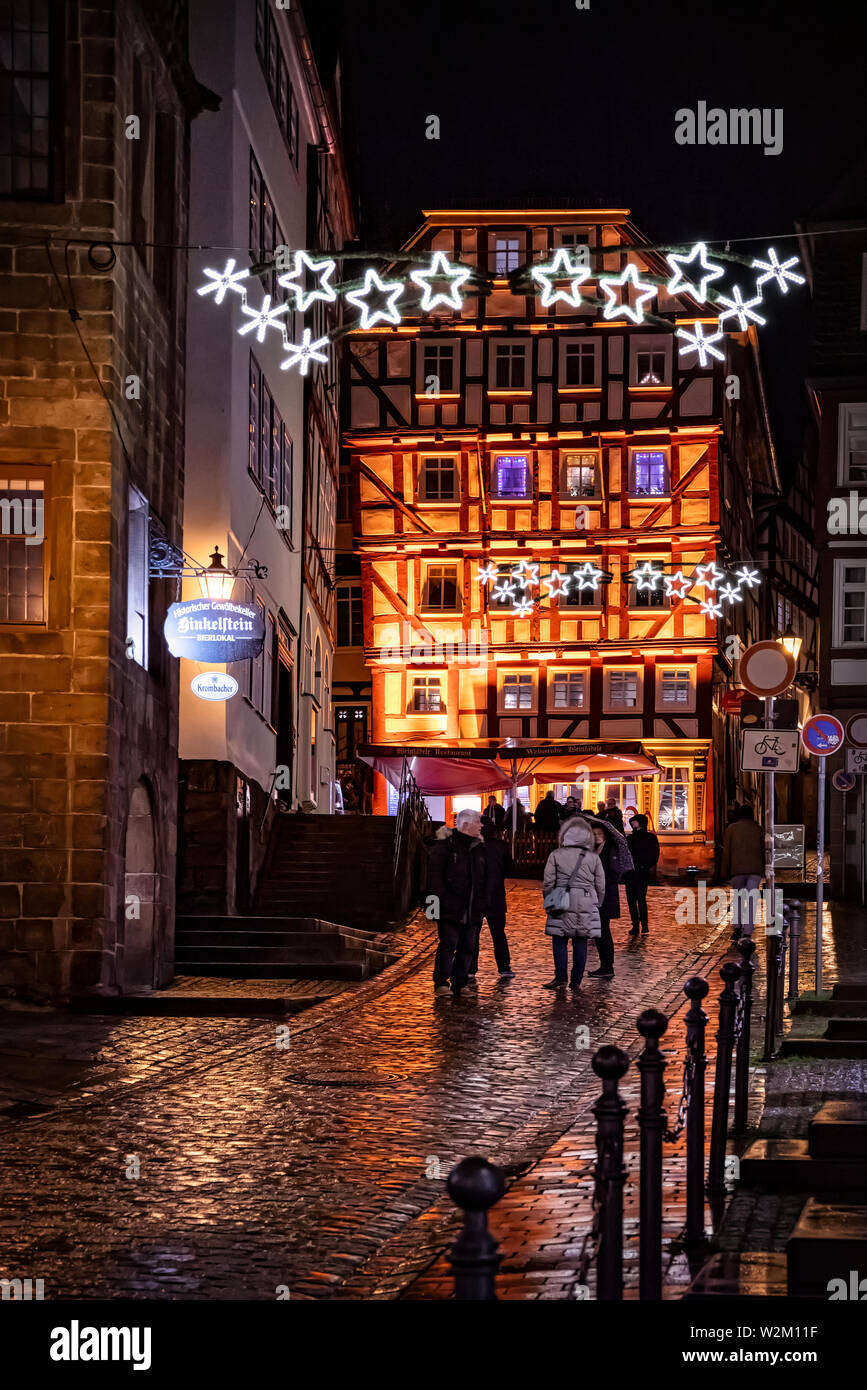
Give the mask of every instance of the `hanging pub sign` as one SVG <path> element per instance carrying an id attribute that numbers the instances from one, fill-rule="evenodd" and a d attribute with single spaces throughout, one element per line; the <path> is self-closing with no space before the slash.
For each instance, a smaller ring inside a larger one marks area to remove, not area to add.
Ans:
<path id="1" fill-rule="evenodd" d="M 259 608 L 236 602 L 199 599 L 173 603 L 168 610 L 163 633 L 172 656 L 208 663 L 232 662 L 254 658 L 262 651 L 265 636 L 264 619 Z"/>

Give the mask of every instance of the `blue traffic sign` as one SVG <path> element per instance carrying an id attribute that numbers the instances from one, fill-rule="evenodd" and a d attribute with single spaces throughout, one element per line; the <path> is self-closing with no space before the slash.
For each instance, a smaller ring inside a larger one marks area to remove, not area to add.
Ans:
<path id="1" fill-rule="evenodd" d="M 823 757 L 835 752 L 844 744 L 844 729 L 840 721 L 832 715 L 821 713 L 812 716 L 805 722 L 801 734 L 802 742 L 806 751 L 816 756 Z"/>

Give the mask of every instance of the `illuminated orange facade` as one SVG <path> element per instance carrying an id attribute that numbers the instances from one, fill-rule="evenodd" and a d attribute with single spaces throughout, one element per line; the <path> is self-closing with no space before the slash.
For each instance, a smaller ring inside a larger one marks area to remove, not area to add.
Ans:
<path id="1" fill-rule="evenodd" d="M 631 573 L 645 562 L 671 575 L 704 564 L 742 561 L 720 547 L 721 449 L 730 361 L 702 367 L 678 354 L 674 327 L 708 317 L 708 308 L 660 287 L 652 323 L 603 319 L 597 303 L 543 305 L 518 268 L 547 261 L 562 246 L 600 272 L 617 274 L 630 262 L 650 275 L 670 274 L 664 259 L 647 246 L 625 210 L 536 210 L 519 212 L 433 211 L 405 250 L 423 257 L 439 250 L 489 281 L 485 292 L 466 293 L 462 307 L 406 310 L 400 324 L 350 332 L 345 367 L 350 420 L 344 438 L 351 459 L 353 533 L 361 564 L 365 653 L 372 675 L 372 741 L 379 742 L 517 737 L 634 741 L 663 768 L 662 777 L 581 787 L 585 806 L 608 794 L 651 815 L 670 861 L 704 863 L 712 854 L 715 820 L 710 763 L 714 721 L 713 685 L 721 670 L 724 622 L 702 613 L 698 598 L 640 589 Z M 511 570 L 523 561 L 527 575 L 539 566 L 533 611 L 522 617 L 477 576 L 481 568 Z M 571 576 L 586 564 L 604 572 L 604 582 L 555 598 L 558 574 Z M 747 334 L 726 342 L 752 361 Z M 386 810 L 386 786 L 379 777 L 374 809 Z M 530 791 L 532 806 L 545 787 Z"/>

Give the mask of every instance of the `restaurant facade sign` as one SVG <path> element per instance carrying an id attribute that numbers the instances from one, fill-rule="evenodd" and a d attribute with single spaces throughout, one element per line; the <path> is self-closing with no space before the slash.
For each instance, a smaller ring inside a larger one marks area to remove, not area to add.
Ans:
<path id="1" fill-rule="evenodd" d="M 232 662 L 255 658 L 263 649 L 265 633 L 264 619 L 259 608 L 236 602 L 200 599 L 174 603 L 169 608 L 164 625 L 164 634 L 170 653 L 174 656 L 202 662 Z"/>

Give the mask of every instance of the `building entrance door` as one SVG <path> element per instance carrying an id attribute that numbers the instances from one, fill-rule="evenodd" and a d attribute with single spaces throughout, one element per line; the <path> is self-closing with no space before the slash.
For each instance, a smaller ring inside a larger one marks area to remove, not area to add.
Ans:
<path id="1" fill-rule="evenodd" d="M 141 780 L 133 789 L 127 823 L 125 845 L 125 874 L 124 889 L 122 989 L 124 993 L 152 989 L 154 985 L 155 945 L 155 905 L 156 891 L 154 826 L 150 793 L 145 783 Z"/>

